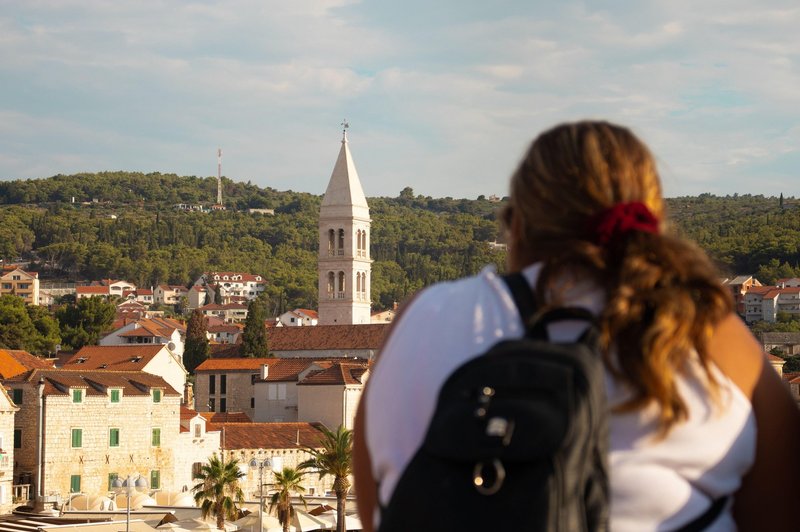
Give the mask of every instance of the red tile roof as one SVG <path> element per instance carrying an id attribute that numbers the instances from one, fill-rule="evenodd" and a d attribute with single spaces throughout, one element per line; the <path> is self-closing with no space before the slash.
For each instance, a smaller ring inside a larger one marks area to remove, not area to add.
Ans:
<path id="1" fill-rule="evenodd" d="M 38 383 L 40 379 L 45 379 L 44 395 L 69 395 L 69 388 L 79 388 L 86 389 L 87 396 L 96 396 L 105 395 L 108 388 L 121 388 L 124 395 L 139 396 L 149 395 L 151 389 L 163 389 L 164 395 L 173 396 L 182 396 L 161 377 L 140 371 L 74 371 L 59 369 L 35 369 L 24 375 L 6 382 L 22 382 L 34 384 Z"/>
<path id="2" fill-rule="evenodd" d="M 220 282 L 224 282 L 223 277 L 227 275 L 229 282 L 265 282 L 264 277 L 248 273 L 234 272 L 223 272 L 205 272 L 204 274 L 209 282 L 215 281 Z M 235 276 L 242 278 L 235 280 L 231 278 Z M 219 276 L 219 279 L 214 279 L 215 276 Z"/>
<path id="3" fill-rule="evenodd" d="M 269 348 L 276 351 L 319 350 L 379 349 L 389 329 L 389 324 L 367 324 L 365 325 L 334 325 L 303 327 L 282 327 L 268 328 L 268 338 Z"/>
<path id="4" fill-rule="evenodd" d="M 226 423 L 216 426 L 214 430 L 223 429 L 222 446 L 224 450 L 255 449 L 295 449 L 309 447 L 320 448 L 321 433 L 315 428 L 320 425 L 316 423 L 293 422 L 295 423 Z"/>
<path id="5" fill-rule="evenodd" d="M 161 351 L 166 349 L 166 345 L 146 345 L 139 344 L 135 345 L 107 346 L 85 346 L 76 353 L 64 364 L 63 369 L 70 370 L 97 370 L 138 371 L 144 367 Z"/>
<path id="6" fill-rule="evenodd" d="M 297 381 L 300 373 L 313 365 L 323 368 L 328 367 L 335 362 L 328 359 L 298 358 L 253 358 L 242 357 L 238 358 L 214 358 L 206 360 L 195 369 L 195 373 L 210 372 L 246 372 L 251 373 L 260 372 L 262 365 L 268 365 L 268 375 L 265 381 L 270 382 L 278 382 Z"/>
<path id="7" fill-rule="evenodd" d="M 299 309 L 295 309 L 295 312 L 304 314 L 309 317 L 313 319 L 318 319 L 318 312 L 314 310 L 298 308 Z"/>
<path id="8" fill-rule="evenodd" d="M 242 412 L 200 412 L 199 414 L 209 423 L 217 424 L 228 423 L 251 423 L 252 421 L 246 413 Z"/>
<path id="9" fill-rule="evenodd" d="M 328 368 L 311 372 L 300 381 L 297 385 L 358 385 L 363 384 L 362 379 L 363 374 L 367 371 L 367 363 L 346 363 L 336 362 Z"/>
<path id="10" fill-rule="evenodd" d="M 76 286 L 76 294 L 82 294 L 105 295 L 110 295 L 109 286 Z"/>
<path id="11" fill-rule="evenodd" d="M 0 349 L 0 378 L 7 379 L 33 369 L 54 369 L 53 361 L 41 358 L 22 350 L 14 350 Z"/>

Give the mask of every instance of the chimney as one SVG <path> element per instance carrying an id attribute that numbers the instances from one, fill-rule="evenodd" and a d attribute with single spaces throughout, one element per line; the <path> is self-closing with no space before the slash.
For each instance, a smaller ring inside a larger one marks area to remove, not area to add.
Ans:
<path id="1" fill-rule="evenodd" d="M 268 376 L 269 372 L 269 367 L 266 363 L 261 365 L 260 378 L 262 380 L 266 380 Z"/>
<path id="2" fill-rule="evenodd" d="M 397 311 L 398 307 L 398 302 L 396 301 L 393 302 L 393 306 L 392 310 L 394 311 Z"/>
<path id="3" fill-rule="evenodd" d="M 193 384 L 187 381 L 184 386 L 183 405 L 189 408 L 194 408 Z"/>

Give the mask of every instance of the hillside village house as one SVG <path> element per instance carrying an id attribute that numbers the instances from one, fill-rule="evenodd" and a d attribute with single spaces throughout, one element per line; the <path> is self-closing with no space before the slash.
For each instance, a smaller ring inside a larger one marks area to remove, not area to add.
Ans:
<path id="1" fill-rule="evenodd" d="M 188 301 L 188 309 L 193 310 L 201 307 L 212 301 L 205 287 L 200 285 L 193 285 L 190 289 L 187 297 Z"/>
<path id="2" fill-rule="evenodd" d="M 152 318 L 141 319 L 125 324 L 104 336 L 99 342 L 100 346 L 142 344 L 151 344 L 166 345 L 170 351 L 182 359 L 185 344 L 184 341 L 186 329 L 182 323 L 170 318 L 156 317 Z"/>
<path id="3" fill-rule="evenodd" d="M 26 272 L 19 268 L 12 269 L 3 269 L 0 279 L 0 295 L 15 295 L 21 298 L 29 305 L 39 305 L 39 283 L 38 272 Z"/>
<path id="4" fill-rule="evenodd" d="M 244 326 L 240 323 L 227 323 L 215 317 L 210 317 L 206 327 L 206 334 L 208 339 L 219 344 L 234 344 L 238 342 L 243 332 Z"/>
<path id="5" fill-rule="evenodd" d="M 776 322 L 779 313 L 784 313 L 790 315 L 800 315 L 800 286 L 775 287 L 771 286 L 759 286 L 750 288 L 745 295 L 745 320 L 749 323 L 759 321 Z"/>
<path id="6" fill-rule="evenodd" d="M 169 350 L 168 345 L 140 345 L 105 346 L 85 346 L 63 363 L 62 369 L 77 371 L 105 371 L 109 373 L 119 371 L 140 371 L 163 378 L 172 388 L 183 394 L 188 374 L 179 356 Z"/>
<path id="7" fill-rule="evenodd" d="M 182 297 L 188 297 L 189 291 L 186 287 L 179 285 L 168 285 L 163 284 L 156 286 L 153 292 L 153 300 L 155 304 L 168 306 L 173 305 L 177 305 Z"/>
<path id="8" fill-rule="evenodd" d="M 283 326 L 315 326 L 318 324 L 319 318 L 317 311 L 306 309 L 301 309 L 299 308 L 294 310 L 285 312 L 279 316 L 277 321 Z"/>
<path id="9" fill-rule="evenodd" d="M 205 317 L 216 317 L 221 319 L 226 322 L 241 322 L 246 320 L 248 312 L 248 305 L 243 303 L 231 303 L 221 304 L 209 303 L 199 309 Z"/>
<path id="10" fill-rule="evenodd" d="M 194 287 L 201 287 L 209 291 L 210 301 L 214 301 L 216 293 L 219 292 L 223 303 L 239 301 L 249 301 L 254 299 L 266 289 L 266 281 L 261 275 L 239 272 L 205 272 L 194 282 Z"/>
<path id="11" fill-rule="evenodd" d="M 80 371 L 36 369 L 5 381 L 20 408 L 15 417 L 14 434 L 15 458 L 14 477 L 22 484 L 36 484 L 37 478 L 41 478 L 41 485 L 36 487 L 41 495 L 66 501 L 72 493 L 107 494 L 115 477 L 138 473 L 148 480 L 151 489 L 174 489 L 175 456 L 180 426 L 179 412 L 181 395 L 162 378 L 140 371 Z M 42 436 L 42 462 L 38 460 L 37 452 L 39 437 Z M 41 415 L 43 425 L 38 424 Z"/>

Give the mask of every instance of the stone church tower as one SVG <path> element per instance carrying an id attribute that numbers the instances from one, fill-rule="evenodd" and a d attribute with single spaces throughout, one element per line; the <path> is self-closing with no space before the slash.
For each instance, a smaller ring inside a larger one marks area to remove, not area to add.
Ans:
<path id="1" fill-rule="evenodd" d="M 368 205 L 348 146 L 345 123 L 341 148 L 321 205 L 319 221 L 319 258 L 318 263 L 319 297 L 319 325 L 360 324 L 370 324 L 370 297 L 371 261 L 369 252 L 370 232 L 370 221 Z"/>

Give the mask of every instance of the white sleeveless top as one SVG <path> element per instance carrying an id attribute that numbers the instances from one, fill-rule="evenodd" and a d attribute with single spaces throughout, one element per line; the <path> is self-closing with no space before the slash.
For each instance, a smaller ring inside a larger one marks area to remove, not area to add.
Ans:
<path id="1" fill-rule="evenodd" d="M 434 410 L 440 387 L 455 369 L 504 338 L 521 337 L 524 328 L 511 296 L 502 279 L 489 267 L 475 277 L 434 285 L 421 292 L 395 325 L 372 371 L 366 394 L 366 439 L 382 506 L 388 503 L 399 477 L 421 444 Z M 625 532 L 673 530 L 701 515 L 715 498 L 735 493 L 754 459 L 756 425 L 749 401 L 731 381 L 719 373 L 722 402 L 715 407 L 705 393 L 699 369 L 694 368 L 696 376 L 681 377 L 677 384 L 689 410 L 689 420 L 674 427 L 665 439 L 656 440 L 657 413 L 654 407 L 622 415 L 612 414 L 610 421 L 611 530 Z M 565 304 L 585 307 L 598 314 L 602 306 L 602 293 L 589 287 L 571 289 Z M 550 325 L 550 337 L 555 341 L 573 341 L 586 325 L 577 321 Z M 607 374 L 606 383 L 609 405 L 619 404 L 625 397 L 626 389 Z M 736 530 L 729 505 L 709 531 Z M 523 272 L 532 285 L 541 266 L 533 264 Z M 380 518 L 376 510 L 376 528 Z"/>

